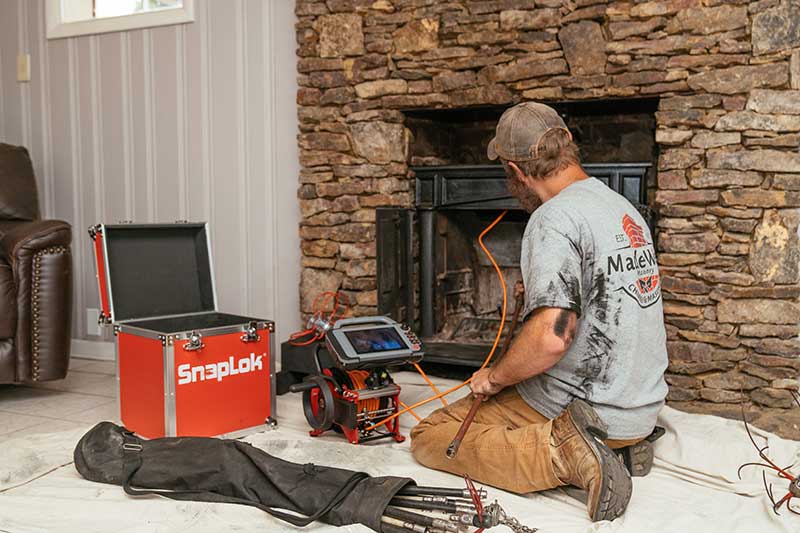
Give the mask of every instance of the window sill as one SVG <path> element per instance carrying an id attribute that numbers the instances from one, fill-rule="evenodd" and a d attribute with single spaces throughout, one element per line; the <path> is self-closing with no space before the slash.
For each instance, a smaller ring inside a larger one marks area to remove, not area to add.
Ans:
<path id="1" fill-rule="evenodd" d="M 47 0 L 47 38 L 52 39 L 131 30 L 162 26 L 188 23 L 194 21 L 194 0 L 183 0 L 183 7 L 122 16 L 71 22 L 63 22 L 61 18 L 60 5 L 60 0 Z"/>

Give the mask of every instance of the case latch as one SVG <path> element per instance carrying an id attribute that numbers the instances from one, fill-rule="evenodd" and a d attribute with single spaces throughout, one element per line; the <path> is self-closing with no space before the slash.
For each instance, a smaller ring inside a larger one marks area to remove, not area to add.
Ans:
<path id="1" fill-rule="evenodd" d="M 187 342 L 182 346 L 185 351 L 196 351 L 201 349 L 205 346 L 202 341 L 202 335 L 198 332 L 192 331 L 189 337 Z"/>
<path id="2" fill-rule="evenodd" d="M 257 332 L 257 323 L 251 320 L 244 331 L 244 335 L 240 337 L 243 342 L 257 342 L 261 339 Z"/>

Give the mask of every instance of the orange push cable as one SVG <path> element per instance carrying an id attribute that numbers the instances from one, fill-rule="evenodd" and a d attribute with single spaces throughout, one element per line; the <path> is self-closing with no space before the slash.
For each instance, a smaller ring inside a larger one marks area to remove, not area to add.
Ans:
<path id="1" fill-rule="evenodd" d="M 478 236 L 478 244 L 489 259 L 497 274 L 502 288 L 503 298 L 502 311 L 500 325 L 496 337 L 487 357 L 479 369 L 485 368 L 491 360 L 495 352 L 501 338 L 505 323 L 507 307 L 507 299 L 505 279 L 500 269 L 493 256 L 485 246 L 483 242 L 483 237 L 497 225 L 503 218 L 508 211 L 504 211 Z M 404 413 L 443 397 L 453 392 L 462 388 L 470 382 L 470 378 L 461 384 L 405 408 L 375 424 L 365 428 L 365 431 L 372 430 L 385 424 Z"/>
<path id="2" fill-rule="evenodd" d="M 412 410 L 409 410 L 410 414 L 411 414 L 418 420 L 416 421 L 420 421 L 423 419 Z M 399 405 L 403 408 L 408 408 L 408 405 L 403 402 L 398 400 Z"/>
<path id="3" fill-rule="evenodd" d="M 369 388 L 365 382 L 369 375 L 369 372 L 362 370 L 353 370 L 347 372 L 348 376 L 353 384 L 354 389 L 359 390 L 363 390 Z M 380 398 L 370 398 L 372 399 L 360 400 L 358 403 L 358 410 L 360 411 L 364 409 L 369 412 L 378 410 L 380 406 Z"/>
<path id="4" fill-rule="evenodd" d="M 436 395 L 439 395 L 440 393 L 438 389 L 433 382 L 429 379 L 427 375 L 419 365 L 418 363 L 414 363 L 414 367 L 423 378 Z M 439 397 L 444 406 L 448 405 L 444 397 Z"/>

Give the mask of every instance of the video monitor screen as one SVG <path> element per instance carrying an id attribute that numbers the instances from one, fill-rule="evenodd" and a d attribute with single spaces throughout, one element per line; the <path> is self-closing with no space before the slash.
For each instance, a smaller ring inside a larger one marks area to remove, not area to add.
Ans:
<path id="1" fill-rule="evenodd" d="M 403 349 L 407 347 L 396 330 L 391 327 L 364 330 L 344 331 L 345 335 L 352 345 L 357 354 L 362 354 L 376 352 L 380 352 Z"/>

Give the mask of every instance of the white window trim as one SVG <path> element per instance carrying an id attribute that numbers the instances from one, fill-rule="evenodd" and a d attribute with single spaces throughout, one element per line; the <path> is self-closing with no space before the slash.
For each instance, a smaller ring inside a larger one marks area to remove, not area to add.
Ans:
<path id="1" fill-rule="evenodd" d="M 63 22 L 61 4 L 62 0 L 46 0 L 47 39 L 54 39 L 77 36 L 122 31 L 168 25 L 181 24 L 194 21 L 194 0 L 183 0 L 183 7 L 134 14 L 130 15 L 71 22 Z"/>

